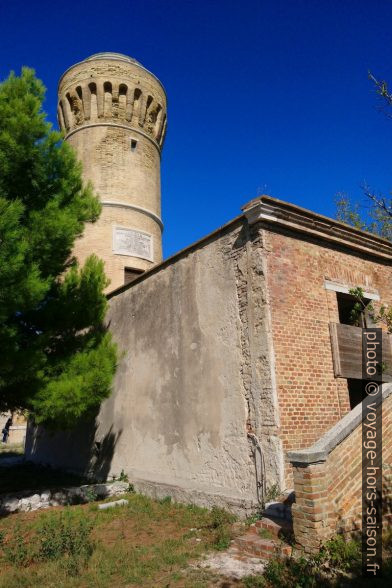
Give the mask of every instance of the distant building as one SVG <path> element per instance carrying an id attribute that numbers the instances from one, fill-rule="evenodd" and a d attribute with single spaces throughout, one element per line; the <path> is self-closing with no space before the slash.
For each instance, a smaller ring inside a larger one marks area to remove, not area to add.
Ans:
<path id="1" fill-rule="evenodd" d="M 10 417 L 12 418 L 12 424 L 9 430 L 9 435 L 7 439 L 7 444 L 12 445 L 24 445 L 26 437 L 26 433 L 27 423 L 26 419 L 23 414 L 7 412 L 7 413 L 0 414 L 0 433 L 5 426 L 5 425 Z"/>

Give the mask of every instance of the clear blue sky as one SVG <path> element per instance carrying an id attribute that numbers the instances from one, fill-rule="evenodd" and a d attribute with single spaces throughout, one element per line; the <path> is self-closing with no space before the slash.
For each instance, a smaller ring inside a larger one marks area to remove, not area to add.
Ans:
<path id="1" fill-rule="evenodd" d="M 11 69 L 19 72 L 22 65 L 32 66 L 48 88 L 46 106 L 49 117 L 55 124 L 56 92 L 58 78 L 68 66 L 96 52 L 113 51 L 131 55 L 158 76 L 165 86 L 169 100 L 168 132 L 162 159 L 162 192 L 165 256 L 169 255 L 223 224 L 238 214 L 242 205 L 262 191 L 327 215 L 334 215 L 334 196 L 339 190 L 361 199 L 360 185 L 364 180 L 377 189 L 388 191 L 392 186 L 392 122 L 376 110 L 377 99 L 367 76 L 368 69 L 392 83 L 392 0 L 201 0 L 88 0 L 61 2 L 54 0 L 0 0 L 0 74 L 3 79 Z"/>

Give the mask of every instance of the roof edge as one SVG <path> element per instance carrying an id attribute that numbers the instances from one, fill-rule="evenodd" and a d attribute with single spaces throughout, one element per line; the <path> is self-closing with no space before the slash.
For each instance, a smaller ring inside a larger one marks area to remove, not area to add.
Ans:
<path id="1" fill-rule="evenodd" d="M 107 294 L 107 298 L 109 299 L 119 294 L 145 279 L 151 275 L 159 271 L 165 267 L 183 256 L 188 254 L 195 249 L 204 243 L 216 237 L 223 232 L 239 222 L 245 216 L 241 214 L 200 239 L 187 246 L 161 262 L 154 265 L 149 269 L 144 272 L 137 278 L 128 283 L 117 288 Z"/>
<path id="2" fill-rule="evenodd" d="M 306 233 L 314 237 L 345 246 L 392 262 L 392 243 L 385 239 L 338 221 L 290 203 L 266 195 L 262 195 L 246 204 L 242 209 L 249 223 L 263 222 L 274 225 L 280 225 L 297 232 Z"/>
<path id="3" fill-rule="evenodd" d="M 215 237 L 244 218 L 251 225 L 257 222 L 262 222 L 268 225 L 280 225 L 296 232 L 308 234 L 319 240 L 327 241 L 359 251 L 392 262 L 392 244 L 387 240 L 354 228 L 343 223 L 295 205 L 269 196 L 263 195 L 249 202 L 242 207 L 243 213 L 200 239 L 196 241 L 159 263 L 153 266 L 131 282 L 115 289 L 107 294 L 108 299 L 112 298 L 152 275 L 209 240 Z"/>

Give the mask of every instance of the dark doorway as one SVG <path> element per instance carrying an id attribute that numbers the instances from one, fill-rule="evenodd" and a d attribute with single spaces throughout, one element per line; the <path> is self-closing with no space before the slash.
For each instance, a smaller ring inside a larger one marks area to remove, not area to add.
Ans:
<path id="1" fill-rule="evenodd" d="M 359 379 L 347 379 L 347 383 L 349 395 L 350 407 L 351 410 L 361 402 L 365 398 L 366 394 L 364 390 L 364 384 L 363 380 Z"/>
<path id="2" fill-rule="evenodd" d="M 131 282 L 143 273 L 144 273 L 143 270 L 132 268 L 125 267 L 124 270 L 124 284 L 127 284 Z"/>

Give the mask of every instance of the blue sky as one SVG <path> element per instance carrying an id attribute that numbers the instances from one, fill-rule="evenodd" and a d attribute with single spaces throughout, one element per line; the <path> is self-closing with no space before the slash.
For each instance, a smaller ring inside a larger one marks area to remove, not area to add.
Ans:
<path id="1" fill-rule="evenodd" d="M 165 86 L 169 98 L 168 131 L 162 159 L 162 194 L 165 256 L 172 254 L 239 214 L 241 206 L 262 191 L 327 215 L 334 216 L 334 197 L 340 190 L 361 199 L 360 184 L 365 181 L 378 190 L 389 191 L 392 186 L 392 121 L 377 111 L 378 100 L 366 75 L 369 68 L 377 76 L 392 82 L 392 1 L 385 0 L 137 0 L 62 2 L 43 0 L 0 0 L 0 74 L 3 79 L 11 69 L 19 72 L 22 65 L 34 67 L 48 89 L 45 108 L 51 121 L 55 122 L 57 80 L 67 67 L 96 52 L 113 51 L 131 55 L 158 76 Z"/>

